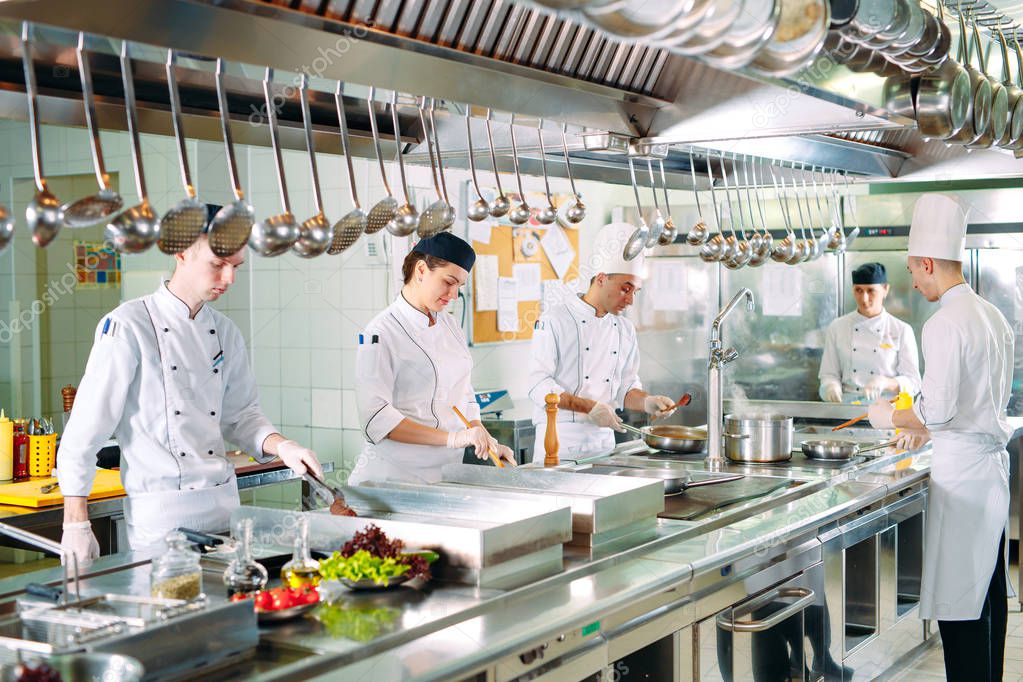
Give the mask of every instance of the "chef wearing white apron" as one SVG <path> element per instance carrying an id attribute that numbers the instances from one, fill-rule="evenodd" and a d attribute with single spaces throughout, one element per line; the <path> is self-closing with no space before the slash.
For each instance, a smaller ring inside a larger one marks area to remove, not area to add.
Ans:
<path id="1" fill-rule="evenodd" d="M 882 263 L 865 263 L 852 272 L 853 292 L 857 310 L 836 319 L 827 328 L 819 375 L 821 399 L 830 402 L 841 402 L 845 399 L 865 399 L 871 402 L 879 396 L 894 397 L 900 390 L 914 396 L 919 392 L 920 378 L 917 345 L 914 332 L 909 325 L 891 315 L 883 306 L 889 290 L 886 271 Z"/>
<path id="2" fill-rule="evenodd" d="M 640 358 L 635 327 L 622 313 L 632 304 L 645 276 L 645 259 L 642 253 L 630 261 L 622 257 L 624 245 L 635 228 L 625 223 L 612 223 L 602 229 L 595 242 L 595 251 L 590 261 L 594 275 L 586 293 L 553 306 L 534 324 L 528 394 L 534 405 L 533 420 L 536 432 L 533 454 L 533 463 L 543 463 L 545 455 L 544 442 L 546 432 L 545 395 L 554 393 L 560 396 L 557 424 L 560 457 L 569 459 L 609 451 L 615 447 L 613 430 L 624 431 L 615 409 L 625 407 L 661 417 L 674 413 L 674 399 L 645 393 L 638 375 Z"/>
<path id="3" fill-rule="evenodd" d="M 921 399 L 909 410 L 896 410 L 883 398 L 869 406 L 870 422 L 877 428 L 927 429 L 933 442 L 920 607 L 921 618 L 938 620 L 942 637 L 947 680 L 1001 680 L 1007 619 L 1004 537 L 1009 507 L 1009 467 L 1006 446 L 1012 432 L 1005 417 L 1011 389 L 1014 339 L 1011 327 L 996 308 L 973 292 L 963 279 L 961 270 L 966 226 L 966 213 L 953 198 L 938 193 L 921 196 L 915 207 L 908 246 L 908 264 L 915 288 L 929 300 L 940 302 L 940 307 L 923 327 L 922 344 L 925 367 Z"/>
<path id="4" fill-rule="evenodd" d="M 356 359 L 357 403 L 366 443 L 349 479 L 349 485 L 386 480 L 416 483 L 433 483 L 440 480 L 440 470 L 445 464 L 461 462 L 466 447 L 473 446 L 477 457 L 486 460 L 490 449 L 508 465 L 515 465 L 512 451 L 494 440 L 479 421 L 480 412 L 471 383 L 472 359 L 458 321 L 445 310 L 467 278 L 476 258 L 473 250 L 465 241 L 445 232 L 419 241 L 403 262 L 404 286 L 395 301 L 372 319 L 360 336 Z M 471 424 L 467 429 L 452 407 L 457 407 Z"/>
<path id="5" fill-rule="evenodd" d="M 99 550 L 89 522 L 86 502 L 95 476 L 96 454 L 112 433 L 121 450 L 121 477 L 126 491 L 125 510 L 129 542 L 133 550 L 149 550 L 160 546 L 167 532 L 179 526 L 212 531 L 227 529 L 231 511 L 240 504 L 234 469 L 225 456 L 225 439 L 264 462 L 275 454 L 299 474 L 309 468 L 322 473 L 314 453 L 279 435 L 259 407 L 256 386 L 241 333 L 232 321 L 206 304 L 226 292 L 244 258 L 244 251 L 224 259 L 214 255 L 204 235 L 190 248 L 177 255 L 174 276 L 149 295 L 124 303 L 101 320 L 58 456 L 58 479 L 65 500 L 63 545 L 85 562 L 98 556 Z"/>

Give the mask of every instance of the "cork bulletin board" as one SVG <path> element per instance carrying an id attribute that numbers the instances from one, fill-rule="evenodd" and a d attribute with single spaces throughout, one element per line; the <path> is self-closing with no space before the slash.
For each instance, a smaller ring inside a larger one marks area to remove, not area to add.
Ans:
<path id="1" fill-rule="evenodd" d="M 489 243 L 474 240 L 470 231 L 470 242 L 478 256 L 492 256 L 497 258 L 497 276 L 503 278 L 513 277 L 515 268 L 518 264 L 535 263 L 539 265 L 541 282 L 558 281 L 557 273 L 543 246 L 535 248 L 546 233 L 547 227 L 532 220 L 521 227 L 502 222 L 491 222 Z M 481 299 L 479 290 L 480 282 L 475 268 L 473 278 L 473 289 L 471 338 L 473 344 L 482 344 L 528 340 L 532 338 L 534 323 L 539 319 L 541 311 L 541 300 L 519 300 L 517 304 L 518 322 L 516 331 L 500 331 L 498 323 L 498 310 L 477 310 L 477 302 Z M 561 227 L 575 255 L 561 279 L 565 284 L 579 279 L 579 229 Z M 571 195 L 554 196 L 556 206 L 562 201 L 571 201 Z M 538 200 L 528 196 L 531 205 L 541 205 Z M 533 245 L 522 246 L 528 241 L 534 241 Z"/>

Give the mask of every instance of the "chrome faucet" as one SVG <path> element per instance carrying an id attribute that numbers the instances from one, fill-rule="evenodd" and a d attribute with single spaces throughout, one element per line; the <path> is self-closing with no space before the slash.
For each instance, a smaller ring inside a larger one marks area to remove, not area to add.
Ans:
<path id="1" fill-rule="evenodd" d="M 750 289 L 742 287 L 722 309 L 712 321 L 709 343 L 708 422 L 708 446 L 707 469 L 712 470 L 719 469 L 724 462 L 722 451 L 723 429 L 723 402 L 721 370 L 723 366 L 737 359 L 739 354 L 734 348 L 722 349 L 721 327 L 725 319 L 745 296 L 747 310 L 753 311 L 755 306 L 754 297 Z"/>
<path id="2" fill-rule="evenodd" d="M 77 557 L 73 552 L 64 549 L 61 544 L 49 539 L 19 528 L 0 522 L 0 535 L 15 539 L 42 550 L 51 552 L 61 557 L 62 571 L 62 583 L 63 587 L 61 599 L 63 604 L 67 604 L 70 599 L 69 584 L 75 589 L 75 600 L 81 601 L 79 578 L 79 569 Z"/>

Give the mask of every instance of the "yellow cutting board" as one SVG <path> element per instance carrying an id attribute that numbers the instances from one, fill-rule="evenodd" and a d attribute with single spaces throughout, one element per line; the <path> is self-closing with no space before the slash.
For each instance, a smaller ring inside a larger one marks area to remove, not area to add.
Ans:
<path id="1" fill-rule="evenodd" d="M 55 477 L 41 477 L 21 482 L 0 485 L 0 504 L 38 508 L 62 504 L 63 500 L 59 487 L 49 493 L 43 494 L 40 489 L 45 485 L 56 481 Z M 89 499 L 92 500 L 119 496 L 126 494 L 120 479 L 120 471 L 103 469 L 98 469 Z"/>

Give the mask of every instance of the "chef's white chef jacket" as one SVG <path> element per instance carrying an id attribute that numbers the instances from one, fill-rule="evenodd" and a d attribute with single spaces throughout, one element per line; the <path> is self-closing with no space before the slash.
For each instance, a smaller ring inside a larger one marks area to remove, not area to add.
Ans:
<path id="1" fill-rule="evenodd" d="M 869 319 L 856 310 L 834 320 L 826 330 L 824 350 L 819 370 L 820 396 L 824 398 L 824 389 L 830 382 L 841 383 L 843 395 L 862 395 L 864 387 L 877 376 L 892 377 L 897 381 L 901 390 L 912 395 L 918 394 L 921 382 L 916 339 L 912 327 L 883 310 L 879 315 Z"/>
<path id="2" fill-rule="evenodd" d="M 635 326 L 626 317 L 608 313 L 598 318 L 594 308 L 578 295 L 552 307 L 535 325 L 532 342 L 528 394 L 534 405 L 533 422 L 537 430 L 532 461 L 542 463 L 545 455 L 543 444 L 546 432 L 545 396 L 550 393 L 560 394 L 564 392 L 622 408 L 626 394 L 632 389 L 643 389 L 638 374 L 640 357 Z M 559 409 L 557 415 L 559 456 L 594 454 L 614 447 L 613 430 L 597 426 L 588 421 L 586 414 Z"/>
<path id="3" fill-rule="evenodd" d="M 925 366 L 921 397 L 912 408 L 931 433 L 933 448 L 931 464 L 924 563 L 921 592 L 921 618 L 944 620 L 971 620 L 979 617 L 995 564 L 1000 537 L 1007 523 L 1009 506 L 1009 464 L 1006 446 L 1012 432 L 1005 415 L 1012 387 L 1014 335 L 1010 325 L 995 307 L 980 297 L 964 283 L 947 290 L 940 299 L 940 308 L 923 327 L 922 343 Z"/>
<path id="4" fill-rule="evenodd" d="M 225 439 L 260 459 L 263 441 L 276 430 L 260 409 L 255 381 L 249 365 L 244 341 L 236 325 L 226 316 L 205 304 L 192 320 L 189 308 L 163 284 L 152 294 L 122 304 L 99 322 L 86 368 L 58 454 L 58 473 L 61 492 L 66 496 L 89 496 L 94 479 L 96 453 L 113 434 L 121 450 L 121 477 L 127 494 L 126 517 L 132 548 L 161 542 L 166 532 L 178 526 L 197 527 L 202 530 L 226 530 L 231 509 L 239 505 L 234 469 L 225 454 Z"/>
<path id="5" fill-rule="evenodd" d="M 349 479 L 349 485 L 386 480 L 432 484 L 440 480 L 442 466 L 463 461 L 464 448 L 402 443 L 388 438 L 388 434 L 404 419 L 449 432 L 465 429 L 464 425 L 451 407 L 456 405 L 469 422 L 480 419 L 480 411 L 471 382 L 472 360 L 464 334 L 454 317 L 446 312 L 436 313 L 432 326 L 426 314 L 416 309 L 400 293 L 395 301 L 372 319 L 361 335 L 356 358 L 356 394 L 359 416 L 366 442 Z"/>

